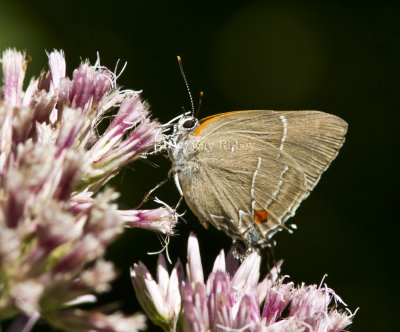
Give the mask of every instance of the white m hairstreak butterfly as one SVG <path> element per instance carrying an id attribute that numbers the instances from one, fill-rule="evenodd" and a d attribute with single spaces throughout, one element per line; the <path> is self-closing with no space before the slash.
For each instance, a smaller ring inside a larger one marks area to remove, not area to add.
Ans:
<path id="1" fill-rule="evenodd" d="M 242 241 L 249 249 L 271 245 L 271 238 L 277 231 L 288 228 L 285 224 L 286 220 L 294 214 L 299 205 L 309 194 L 337 154 L 344 141 L 348 123 L 336 116 L 317 111 L 294 111 L 246 110 L 218 114 L 199 120 L 193 115 L 184 114 L 180 118 L 168 140 L 169 155 L 176 184 L 187 204 L 205 227 L 210 223 L 234 239 Z"/>

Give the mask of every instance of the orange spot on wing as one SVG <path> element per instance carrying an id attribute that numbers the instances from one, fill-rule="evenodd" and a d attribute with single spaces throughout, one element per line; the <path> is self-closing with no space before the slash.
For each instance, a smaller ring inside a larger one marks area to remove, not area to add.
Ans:
<path id="1" fill-rule="evenodd" d="M 269 214 L 266 210 L 257 210 L 254 215 L 254 221 L 257 223 L 262 223 L 266 221 L 267 221 Z"/>
<path id="2" fill-rule="evenodd" d="M 200 133 L 205 127 L 208 124 L 214 120 L 218 119 L 219 118 L 231 115 L 238 113 L 242 113 L 247 112 L 249 111 L 234 111 L 230 112 L 222 113 L 210 116 L 207 117 L 200 120 L 201 125 L 197 128 L 194 134 L 196 136 L 198 136 Z"/>

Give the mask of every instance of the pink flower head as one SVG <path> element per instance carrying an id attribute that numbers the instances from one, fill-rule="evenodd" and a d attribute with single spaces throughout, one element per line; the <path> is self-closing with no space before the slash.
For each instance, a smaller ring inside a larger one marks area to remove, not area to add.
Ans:
<path id="1" fill-rule="evenodd" d="M 155 209 L 149 210 L 119 210 L 120 215 L 125 222 L 125 227 L 136 228 L 140 228 L 160 232 L 164 234 L 168 235 L 173 233 L 173 229 L 177 222 L 177 216 L 174 211 L 174 210 L 167 206 Z"/>
<path id="2" fill-rule="evenodd" d="M 193 234 L 189 236 L 188 247 L 188 262 L 186 266 L 187 275 L 180 288 L 180 296 L 182 300 L 182 309 L 175 308 L 175 313 L 180 311 L 180 318 L 183 322 L 183 331 L 196 332 L 249 331 L 276 332 L 280 331 L 333 332 L 344 330 L 351 322 L 353 315 L 348 312 L 337 310 L 338 304 L 345 305 L 334 292 L 326 286 L 322 288 L 315 285 L 308 286 L 302 285 L 297 287 L 291 282 L 285 282 L 286 277 L 279 277 L 281 262 L 277 264 L 263 280 L 259 282 L 260 257 L 256 252 L 249 255 L 240 266 L 230 251 L 226 258 L 222 251 L 216 258 L 213 269 L 205 282 L 204 277 L 198 241 Z M 160 292 L 153 289 L 165 289 L 168 284 L 168 278 L 159 278 L 156 286 L 146 267 L 140 262 L 140 268 L 135 264 L 136 273 L 134 285 L 139 298 L 145 296 L 146 301 L 140 301 L 143 307 L 153 321 L 161 326 L 167 331 L 177 331 L 170 326 L 162 325 L 158 323 L 158 316 L 153 312 L 162 312 L 163 308 L 169 308 L 161 300 Z M 159 262 L 159 268 L 164 266 L 165 262 Z M 147 285 L 143 280 L 150 280 Z"/>
<path id="3" fill-rule="evenodd" d="M 259 320 L 260 312 L 254 316 L 255 311 L 249 311 L 254 305 L 259 306 L 257 295 L 257 287 L 259 276 L 260 258 L 258 254 L 254 253 L 248 256 L 242 264 L 236 269 L 237 265 L 232 256 L 227 259 L 222 251 L 217 257 L 212 271 L 205 284 L 203 278 L 203 272 L 198 241 L 194 234 L 191 234 L 188 242 L 188 263 L 186 269 L 188 273 L 188 282 L 183 286 L 184 312 L 184 317 L 185 331 L 201 331 L 205 328 L 215 332 L 221 327 L 225 327 L 234 329 L 238 323 L 247 317 L 251 317 Z M 185 312 L 189 313 L 190 319 L 187 319 Z M 226 266 L 227 261 L 233 266 Z M 226 272 L 231 270 L 233 274 Z"/>
<path id="4" fill-rule="evenodd" d="M 0 98 L 0 217 L 0 321 L 20 315 L 11 331 L 28 331 L 40 316 L 47 318 L 50 324 L 66 330 L 81 331 L 135 331 L 144 327 L 144 316 L 124 316 L 118 313 L 108 315 L 98 312 L 66 308 L 88 299 L 93 302 L 94 294 L 107 291 L 117 274 L 112 263 L 103 260 L 105 249 L 123 230 L 126 223 L 168 234 L 172 233 L 176 220 L 175 211 L 164 206 L 151 210 L 135 210 L 119 211 L 115 202 L 119 194 L 110 189 L 104 189 L 104 185 L 127 164 L 145 155 L 159 139 L 160 125 L 157 121 L 151 120 L 147 105 L 142 101 L 139 94 L 128 90 L 120 91 L 116 82 L 117 75 L 99 64 L 99 60 L 93 66 L 86 62 L 73 71 L 73 78 L 66 77 L 66 61 L 62 51 L 54 51 L 48 54 L 50 71 L 41 73 L 37 79 L 31 79 L 25 91 L 23 85 L 27 63 L 24 53 L 9 49 L 2 53 L 3 81 Z M 114 119 L 103 135 L 99 135 L 97 127 L 107 113 L 114 109 L 116 113 Z M 26 325 L 17 324 L 25 321 Z"/>
<path id="5" fill-rule="evenodd" d="M 169 276 L 164 256 L 160 255 L 159 257 L 157 271 L 157 279 L 155 281 L 143 263 L 135 264 L 131 271 L 131 275 L 132 281 L 137 297 L 143 308 L 153 322 L 161 327 L 165 330 L 172 331 L 176 330 L 178 320 L 181 308 L 181 298 L 179 289 L 179 285 L 182 278 L 182 268 L 179 260 Z"/>

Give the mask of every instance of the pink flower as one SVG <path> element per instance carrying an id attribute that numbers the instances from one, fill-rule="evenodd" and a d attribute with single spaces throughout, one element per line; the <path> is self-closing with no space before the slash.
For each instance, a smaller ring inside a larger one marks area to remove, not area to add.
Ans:
<path id="1" fill-rule="evenodd" d="M 126 95 L 125 99 L 122 103 L 119 111 L 104 134 L 91 148 L 87 156 L 90 167 L 84 176 L 84 180 L 91 184 L 88 188 L 95 188 L 116 175 L 121 168 L 140 157 L 142 153 L 154 147 L 160 137 L 161 129 L 148 119 L 149 114 L 144 104 L 142 103 L 138 94 L 134 93 Z"/>
<path id="2" fill-rule="evenodd" d="M 341 331 L 351 324 L 353 313 L 337 310 L 339 304 L 345 305 L 341 299 L 330 289 L 326 286 L 322 287 L 301 285 L 296 287 L 292 282 L 285 282 L 286 277 L 279 277 L 281 262 L 277 264 L 263 280 L 259 283 L 260 256 L 256 253 L 250 254 L 240 266 L 234 258 L 231 251 L 226 258 L 222 251 L 215 260 L 213 269 L 205 282 L 204 278 L 198 241 L 195 236 L 191 235 L 188 242 L 188 262 L 186 266 L 187 277 L 182 283 L 180 290 L 180 295 L 182 299 L 182 309 L 175 308 L 174 312 L 180 312 L 179 320 L 183 320 L 183 331 L 261 331 L 265 332 L 278 331 L 304 331 L 308 332 Z M 146 267 L 140 262 L 140 269 L 136 264 L 134 268 L 143 271 L 134 275 L 135 290 L 139 298 L 145 294 L 156 294 L 148 289 L 156 289 L 155 282 L 146 284 L 144 280 L 152 279 Z M 140 301 L 145 310 L 153 321 L 157 324 L 157 316 L 150 308 L 157 307 L 157 312 L 161 312 L 169 306 L 159 300 L 159 296 L 151 295 L 146 297 L 146 301 Z M 166 289 L 168 278 L 158 278 L 157 289 Z M 176 325 L 160 325 L 167 331 L 176 331 Z M 159 262 L 159 267 L 164 266 L 165 262 Z"/>
<path id="3" fill-rule="evenodd" d="M 74 70 L 72 79 L 66 77 L 66 62 L 63 52 L 55 51 L 48 54 L 50 70 L 42 73 L 37 79 L 31 79 L 25 91 L 23 85 L 27 63 L 24 54 L 11 49 L 5 51 L 0 59 L 3 69 L 3 85 L 0 99 L 0 227 L 0 321 L 20 315 L 11 331 L 22 330 L 21 323 L 25 322 L 25 331 L 29 330 L 40 316 L 47 318 L 49 323 L 63 329 L 78 331 L 135 331 L 144 328 L 144 318 L 140 315 L 129 317 L 118 313 L 108 316 L 96 311 L 85 311 L 74 309 L 65 310 L 66 306 L 75 306 L 84 300 L 93 301 L 93 294 L 107 291 L 117 274 L 112 263 L 102 260 L 106 247 L 118 237 L 125 225 L 145 228 L 171 235 L 177 219 L 175 212 L 164 206 L 153 210 L 135 210 L 119 211 L 115 202 L 119 194 L 110 189 L 103 190 L 104 185 L 127 164 L 145 155 L 160 138 L 161 126 L 157 121 L 151 120 L 147 105 L 143 103 L 139 94 L 130 90 L 121 91 L 117 86 L 115 73 L 100 65 L 99 60 L 93 66 L 87 61 Z M 107 113 L 116 108 L 116 114 L 111 124 L 102 135 L 98 134 L 97 127 Z"/>
<path id="4" fill-rule="evenodd" d="M 143 263 L 135 264 L 131 271 L 132 282 L 138 299 L 146 313 L 154 323 L 160 326 L 167 331 L 176 331 L 177 324 L 181 308 L 181 298 L 179 289 L 179 285 L 182 278 L 183 271 L 180 262 L 177 263 L 169 276 L 164 256 L 160 255 L 159 257 L 157 271 L 157 281 L 155 281 Z"/>
<path id="5" fill-rule="evenodd" d="M 173 227 L 176 222 L 176 215 L 173 209 L 167 206 L 155 209 L 149 210 L 131 210 L 119 211 L 120 216 L 125 222 L 126 227 L 147 229 L 148 230 L 152 230 L 160 232 L 164 234 L 173 234 Z"/>

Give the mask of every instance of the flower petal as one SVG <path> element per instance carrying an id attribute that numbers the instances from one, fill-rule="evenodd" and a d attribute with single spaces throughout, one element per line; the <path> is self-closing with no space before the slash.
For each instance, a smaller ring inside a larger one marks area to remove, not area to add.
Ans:
<path id="1" fill-rule="evenodd" d="M 13 106 L 20 106 L 23 96 L 22 88 L 25 75 L 26 67 L 25 54 L 19 52 L 14 49 L 8 49 L 3 52 L 1 60 L 2 64 L 3 74 L 3 81 L 4 83 L 3 88 L 4 100 L 8 105 Z"/>
<path id="2" fill-rule="evenodd" d="M 226 269 L 225 264 L 225 255 L 223 250 L 222 249 L 220 253 L 217 257 L 214 263 L 212 271 L 214 273 L 218 271 L 223 271 L 224 273 Z"/>
<path id="3" fill-rule="evenodd" d="M 261 259 L 258 253 L 254 252 L 248 256 L 240 266 L 236 272 L 232 279 L 233 288 L 236 292 L 236 296 L 240 297 L 245 294 L 251 289 L 253 289 L 257 287 L 260 272 L 259 271 L 260 267 Z"/>
<path id="4" fill-rule="evenodd" d="M 158 282 L 160 292 L 163 298 L 166 298 L 167 296 L 168 287 L 169 283 L 169 276 L 167 268 L 167 265 L 164 257 L 161 253 L 158 258 L 157 269 L 157 284 Z"/>
<path id="5" fill-rule="evenodd" d="M 188 244 L 188 252 L 187 250 L 188 258 L 188 262 L 186 267 L 187 275 L 189 282 L 193 285 L 197 283 L 204 284 L 204 278 L 199 247 L 198 241 L 196 236 L 192 232 L 189 237 Z"/>

